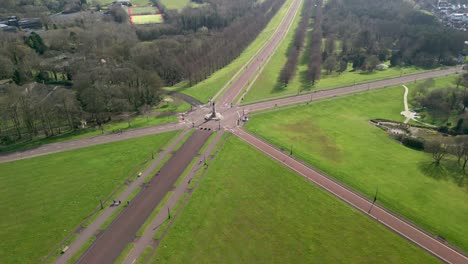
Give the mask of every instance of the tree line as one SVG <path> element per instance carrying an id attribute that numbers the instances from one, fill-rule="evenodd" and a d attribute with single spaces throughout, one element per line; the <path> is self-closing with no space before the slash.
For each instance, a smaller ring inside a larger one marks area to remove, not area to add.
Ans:
<path id="1" fill-rule="evenodd" d="M 327 40 L 322 56 L 324 67 L 329 72 L 335 71 L 340 72 L 345 70 L 347 63 L 352 63 L 353 70 L 362 70 L 371 71 L 375 70 L 377 65 L 383 62 L 390 61 L 391 66 L 414 65 L 424 67 L 431 67 L 437 65 L 454 65 L 458 63 L 460 56 L 465 55 L 464 42 L 467 38 L 467 33 L 446 27 L 438 21 L 436 17 L 421 10 L 414 2 L 401 0 L 392 1 L 378 0 L 351 0 L 347 1 L 335 0 L 329 0 L 324 9 L 323 30 L 324 36 Z M 341 51 L 332 50 L 338 40 L 341 45 Z"/>
<path id="2" fill-rule="evenodd" d="M 288 51 L 288 58 L 280 73 L 279 81 L 283 86 L 287 86 L 290 80 L 294 77 L 299 58 L 300 52 L 304 45 L 305 38 L 307 30 L 309 26 L 309 22 L 313 5 L 313 0 L 306 0 L 302 9 L 301 14 L 301 19 L 297 28 L 295 32 L 293 41 L 291 46 Z"/>
<path id="3" fill-rule="evenodd" d="M 260 3 L 244 0 L 239 1 L 211 0 L 198 9 L 188 8 L 180 12 L 168 11 L 171 20 L 166 24 L 158 25 L 133 26 L 124 22 L 118 23 L 111 17 L 95 12 L 84 12 L 72 18 L 48 17 L 49 28 L 39 33 L 10 33 L 0 32 L 0 80 L 9 79 L 13 82 L 7 85 L 0 85 L 0 107 L 2 111 L 0 122 L 0 140 L 5 143 L 34 138 L 38 135 L 50 136 L 81 128 L 82 123 L 100 126 L 122 113 L 145 112 L 160 101 L 162 92 L 161 87 L 187 80 L 190 85 L 204 79 L 236 58 L 264 27 L 283 4 L 285 0 L 267 0 Z"/>
<path id="4" fill-rule="evenodd" d="M 306 80 L 312 85 L 314 85 L 316 81 L 320 78 L 321 70 L 321 64 L 322 60 L 320 54 L 321 54 L 322 38 L 322 31 L 323 9 L 323 0 L 317 0 L 316 5 L 314 17 L 313 32 L 312 30 L 311 40 L 309 44 L 309 51 L 310 57 L 308 62 L 308 66 L 306 74 Z"/>

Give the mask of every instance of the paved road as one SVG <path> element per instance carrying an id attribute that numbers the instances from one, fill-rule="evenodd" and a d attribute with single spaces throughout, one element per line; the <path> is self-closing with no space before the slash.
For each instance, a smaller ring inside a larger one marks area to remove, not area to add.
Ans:
<path id="1" fill-rule="evenodd" d="M 447 263 L 468 263 L 468 259 L 464 254 L 454 250 L 443 242 L 437 240 L 427 233 L 412 225 L 391 213 L 384 208 L 378 205 L 374 205 L 368 214 L 373 202 L 361 196 L 334 180 L 314 170 L 308 166 L 292 158 L 288 155 L 241 129 L 238 128 L 231 130 L 233 134 L 271 157 L 297 173 L 303 176 L 335 196 L 373 218 L 380 223 L 431 253 Z"/>
<path id="2" fill-rule="evenodd" d="M 292 4 L 288 11 L 287 15 L 278 28 L 269 42 L 255 57 L 250 65 L 246 66 L 245 70 L 233 83 L 217 102 L 219 107 L 230 107 L 231 105 L 242 90 L 255 75 L 257 71 L 261 66 L 273 52 L 275 49 L 282 41 L 284 36 L 286 35 L 295 16 L 298 12 L 302 0 L 295 0 Z"/>
<path id="3" fill-rule="evenodd" d="M 100 212 L 98 217 L 94 221 L 79 232 L 78 236 L 71 244 L 67 245 L 69 248 L 66 252 L 58 257 L 55 262 L 57 264 L 66 264 L 81 248 L 90 238 L 98 233 L 100 228 L 104 223 L 119 207 L 107 207 Z M 178 143 L 180 143 L 190 130 L 185 130 L 177 136 L 177 138 L 161 151 L 150 165 L 143 171 L 141 176 L 134 181 L 130 183 L 128 187 L 117 196 L 112 198 L 114 200 L 119 201 L 127 201 L 128 197 L 133 193 L 133 191 L 142 185 L 147 177 L 151 174 L 156 167 L 161 164 L 168 155 L 170 155 Z M 44 259 L 43 263 L 48 263 L 48 259 Z M 60 245 L 61 249 L 66 245 Z"/>
<path id="4" fill-rule="evenodd" d="M 211 134 L 211 131 L 201 130 L 196 130 L 191 136 L 173 156 L 169 160 L 154 177 L 150 182 L 148 187 L 144 188 L 140 193 L 130 204 L 114 221 L 80 258 L 77 263 L 90 264 L 110 264 L 114 262 L 129 243 L 133 242 L 136 233 L 167 193 L 168 191 L 172 190 L 174 184 L 199 151 Z"/>
<path id="5" fill-rule="evenodd" d="M 159 212 L 140 238 L 134 242 L 134 246 L 123 262 L 123 264 L 134 264 L 136 260 L 144 251 L 148 245 L 153 245 L 154 241 L 153 237 L 158 232 L 160 227 L 168 219 L 168 214 L 166 210 L 163 210 Z M 188 191 L 188 187 L 191 181 L 202 168 L 205 172 L 207 168 L 203 162 L 197 162 L 184 179 L 181 180 L 180 183 L 173 191 L 170 198 L 164 206 L 164 208 L 173 208 L 181 198 L 184 198 L 184 194 Z M 213 139 L 200 157 L 202 161 L 202 157 L 206 157 L 208 163 L 215 157 L 211 155 L 217 144 L 221 139 L 223 135 L 223 131 L 219 131 Z M 168 230 L 177 217 L 181 207 L 183 209 L 184 205 L 179 206 L 179 210 L 171 212 L 171 216 L 170 223 L 165 230 Z M 195 180 L 199 183 L 204 173 L 204 172 Z M 186 199 L 182 202 L 186 203 Z M 161 237 L 158 241 L 160 241 Z"/>
<path id="6" fill-rule="evenodd" d="M 461 67 L 457 66 L 451 68 L 426 72 L 417 74 L 404 76 L 395 78 L 377 81 L 328 90 L 323 90 L 311 93 L 300 95 L 277 99 L 244 105 L 243 108 L 249 111 L 257 111 L 286 105 L 295 104 L 331 97 L 339 96 L 359 92 L 393 86 L 403 84 L 408 84 L 418 80 L 420 80 L 445 76 L 457 73 L 462 71 Z"/>
<path id="7" fill-rule="evenodd" d="M 125 131 L 121 134 L 107 134 L 93 137 L 54 143 L 42 145 L 34 148 L 7 153 L 0 154 L 0 163 L 23 159 L 64 151 L 80 148 L 123 140 L 133 138 L 181 129 L 189 127 L 191 126 L 186 123 L 174 123 L 138 129 L 128 130 Z"/>

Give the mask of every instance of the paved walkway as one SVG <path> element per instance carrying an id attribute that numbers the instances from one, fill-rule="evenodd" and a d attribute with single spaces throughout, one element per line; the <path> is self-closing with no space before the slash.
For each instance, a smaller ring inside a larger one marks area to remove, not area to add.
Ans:
<path id="1" fill-rule="evenodd" d="M 103 210 L 95 220 L 87 227 L 81 230 L 76 239 L 69 245 L 69 249 L 63 254 L 58 257 L 55 263 L 59 264 L 63 264 L 67 262 L 72 256 L 76 254 L 79 250 L 91 237 L 96 235 L 99 231 L 99 229 L 106 220 L 116 211 L 118 207 L 108 207 Z M 144 181 L 157 166 L 173 151 L 175 147 L 184 137 L 190 130 L 185 130 L 168 146 L 162 151 L 150 165 L 143 171 L 141 176 L 134 181 L 117 197 L 115 197 L 115 200 L 126 201 L 130 195 L 137 188 L 142 185 Z M 119 206 L 125 206 L 123 204 Z M 66 245 L 61 245 L 62 247 Z"/>
<path id="2" fill-rule="evenodd" d="M 155 242 L 153 238 L 155 234 L 159 231 L 159 227 L 168 219 L 168 214 L 166 208 L 173 208 L 180 199 L 183 198 L 184 193 L 188 192 L 188 187 L 191 181 L 199 170 L 204 168 L 204 162 L 200 162 L 196 163 L 190 172 L 180 183 L 175 189 L 173 193 L 160 212 L 156 216 L 140 238 L 134 242 L 134 247 L 129 253 L 123 263 L 126 264 L 133 264 L 136 260 L 143 252 L 147 247 Z M 212 152 L 223 135 L 223 131 L 221 129 L 217 134 L 203 153 L 200 157 L 200 161 L 202 156 L 209 158 Z M 171 222 L 172 223 L 178 215 L 177 212 L 171 212 L 172 219 Z M 200 181 L 200 177 L 197 181 Z"/>
<path id="3" fill-rule="evenodd" d="M 116 134 L 107 134 L 98 136 L 67 141 L 42 145 L 37 147 L 18 151 L 0 154 L 0 163 L 23 159 L 59 152 L 65 151 L 101 144 L 119 141 L 132 138 L 140 137 L 153 134 L 162 133 L 170 131 L 178 130 L 190 127 L 191 125 L 187 123 L 174 123 L 170 124 L 167 124 L 145 128 L 128 130 L 123 131 L 122 134 L 114 133 Z"/>
<path id="4" fill-rule="evenodd" d="M 396 78 L 377 81 L 338 88 L 327 90 L 321 90 L 316 92 L 277 99 L 272 99 L 268 101 L 247 104 L 241 107 L 248 111 L 258 111 L 288 105 L 310 102 L 315 100 L 333 97 L 366 91 L 399 85 L 425 79 L 441 77 L 451 75 L 462 71 L 460 66 L 450 68 L 426 72 L 417 74 L 404 76 Z"/>
<path id="5" fill-rule="evenodd" d="M 80 258 L 76 263 L 91 264 L 112 264 L 121 254 L 128 244 L 132 243 L 138 230 L 169 191 L 171 191 L 177 180 L 199 151 L 211 134 L 211 131 L 203 130 L 196 130 L 160 169 L 160 170 L 132 201 L 116 218 L 107 229 L 102 232 L 84 254 Z"/>
<path id="6" fill-rule="evenodd" d="M 468 263 L 468 259 L 464 254 L 453 249 L 447 244 L 436 239 L 430 234 L 422 230 L 377 204 L 373 205 L 373 202 L 354 192 L 350 189 L 325 175 L 318 172 L 306 165 L 249 133 L 241 129 L 232 129 L 232 133 L 238 137 L 271 157 L 290 169 L 301 175 L 320 187 L 369 216 L 375 219 L 375 220 L 436 256 L 442 260 L 449 263 Z"/>

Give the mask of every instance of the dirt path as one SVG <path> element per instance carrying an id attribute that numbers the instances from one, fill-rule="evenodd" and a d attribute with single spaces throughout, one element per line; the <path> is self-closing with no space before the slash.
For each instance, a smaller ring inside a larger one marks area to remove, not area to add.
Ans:
<path id="1" fill-rule="evenodd" d="M 123 131 L 122 134 L 114 133 L 116 134 L 108 134 L 87 138 L 54 143 L 42 145 L 37 147 L 18 151 L 0 154 L 0 163 L 29 158 L 59 152 L 65 151 L 101 144 L 119 141 L 127 139 L 171 131 L 182 129 L 190 127 L 189 123 L 171 123 L 173 124 L 168 124 L 151 127 Z"/>
<path id="2" fill-rule="evenodd" d="M 377 204 L 372 205 L 372 201 L 358 194 L 342 184 L 315 170 L 285 153 L 279 150 L 249 133 L 241 129 L 233 129 L 232 133 L 295 172 L 301 175 L 328 192 L 352 206 L 398 234 L 419 246 L 444 261 L 450 263 L 468 263 L 468 258 L 462 253 L 452 248 L 447 244 L 435 239 L 433 235 L 426 232 L 411 224 L 404 219 L 391 212 Z"/>
<path id="3" fill-rule="evenodd" d="M 68 245 L 60 245 L 60 248 L 63 248 L 64 246 L 68 246 L 69 248 L 66 252 L 58 257 L 55 262 L 57 264 L 62 264 L 67 263 L 68 260 L 77 253 L 82 246 L 93 236 L 99 232 L 99 229 L 102 225 L 115 211 L 119 207 L 108 207 L 101 211 L 101 212 L 97 218 L 88 226 L 80 231 L 77 238 L 72 243 Z M 119 196 L 114 198 L 115 200 L 119 201 L 126 201 L 136 188 L 142 185 L 144 181 L 157 166 L 172 152 L 175 147 L 184 137 L 190 130 L 185 130 L 168 146 L 162 151 L 160 153 L 152 163 L 143 171 L 141 176 L 131 183 Z"/>
<path id="4" fill-rule="evenodd" d="M 133 242 L 136 233 L 141 226 L 164 197 L 168 191 L 172 190 L 174 184 L 187 166 L 196 155 L 211 134 L 211 131 L 196 130 L 191 136 L 154 177 L 149 183 L 129 205 L 122 212 L 106 230 L 102 233 L 85 253 L 81 257 L 77 263 L 94 264 L 105 264 L 114 262 L 129 243 Z"/>

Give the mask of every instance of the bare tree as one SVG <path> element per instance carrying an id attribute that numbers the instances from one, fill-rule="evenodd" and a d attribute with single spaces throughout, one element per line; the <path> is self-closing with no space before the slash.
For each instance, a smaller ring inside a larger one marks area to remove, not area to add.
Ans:
<path id="1" fill-rule="evenodd" d="M 426 142 L 424 147 L 425 151 L 432 154 L 432 158 L 434 159 L 434 163 L 436 166 L 440 165 L 441 160 L 445 157 L 448 152 L 448 148 L 444 141 L 436 139 L 437 140 L 428 141 Z"/>

